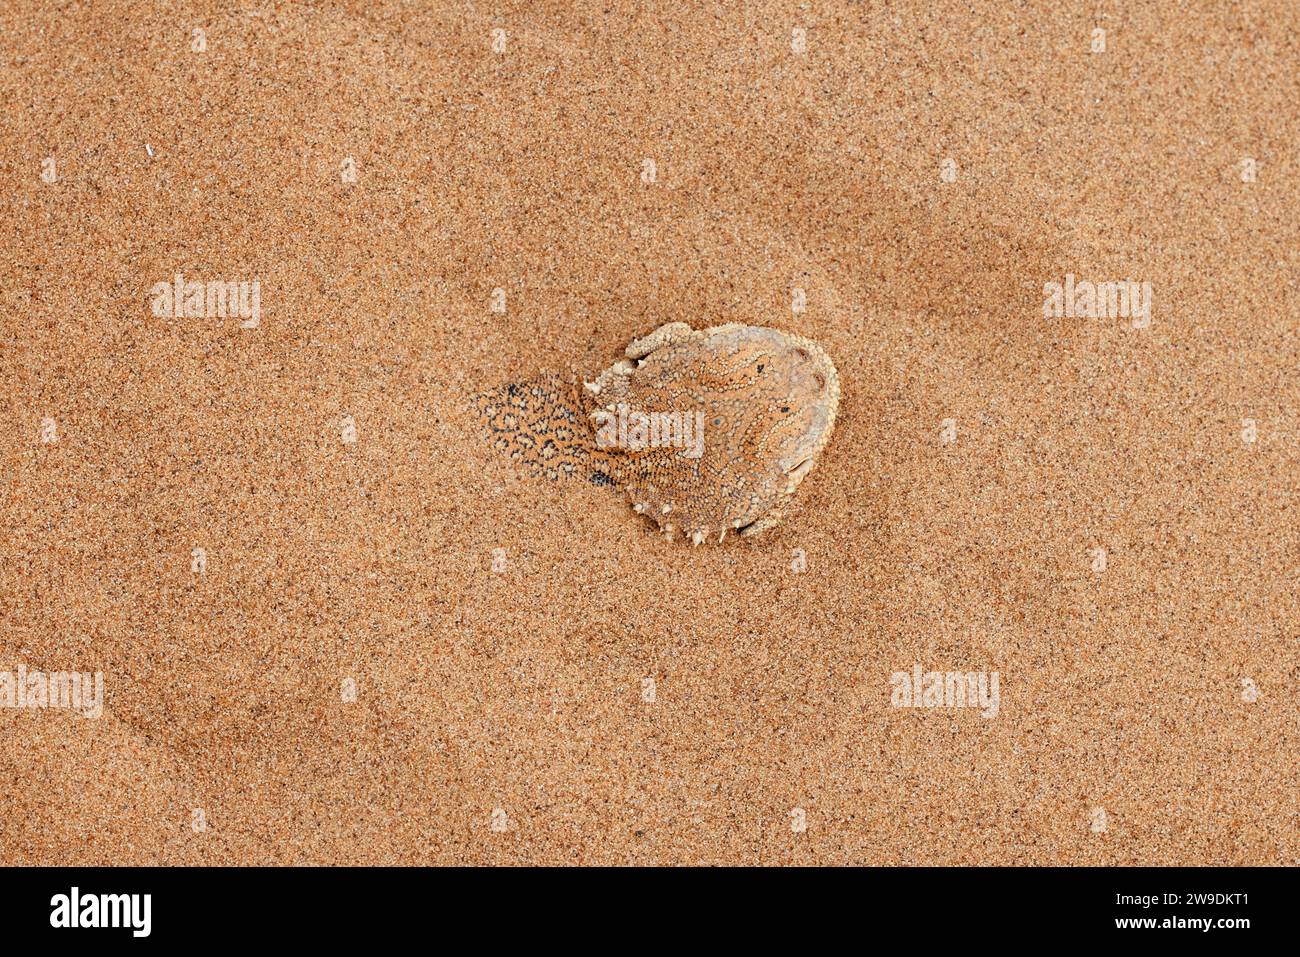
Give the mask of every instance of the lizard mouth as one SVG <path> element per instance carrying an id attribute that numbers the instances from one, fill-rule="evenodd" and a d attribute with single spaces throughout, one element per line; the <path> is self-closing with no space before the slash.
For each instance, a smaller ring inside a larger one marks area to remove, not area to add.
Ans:
<path id="1" fill-rule="evenodd" d="M 805 458 L 792 468 L 787 470 L 786 473 L 790 480 L 791 488 L 803 479 L 810 470 L 813 464 L 813 457 Z"/>

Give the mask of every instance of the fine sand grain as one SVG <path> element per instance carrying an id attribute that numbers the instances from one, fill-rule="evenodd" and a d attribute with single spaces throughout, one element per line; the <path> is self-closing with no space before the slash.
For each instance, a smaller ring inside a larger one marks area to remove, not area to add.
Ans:
<path id="1" fill-rule="evenodd" d="M 602 3 L 47 4 L 15 0 L 0 12 L 0 670 L 103 673 L 102 717 L 53 708 L 0 708 L 0 862 L 23 864 L 477 863 L 1296 864 L 1300 505 L 1300 7 L 1291 2 L 1104 3 L 1069 13 L 1053 2 L 644 4 Z M 551 372 L 594 375 L 632 339 L 669 321 L 767 324 L 819 341 L 836 362 L 843 391 L 834 435 L 783 524 L 758 538 L 695 550 L 661 540 L 613 489 L 521 475 L 492 450 L 468 402 L 474 391 Z M 998 674 L 998 710 L 895 707 L 891 676 L 916 669 Z M 155 315 L 154 284 L 258 282 L 258 319 Z M 1075 281 L 1150 284 L 1149 316 L 1044 315 L 1045 284 Z"/>

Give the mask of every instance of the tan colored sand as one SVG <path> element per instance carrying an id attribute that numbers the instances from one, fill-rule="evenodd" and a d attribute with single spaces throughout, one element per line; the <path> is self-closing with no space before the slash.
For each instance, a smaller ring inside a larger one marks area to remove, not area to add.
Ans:
<path id="1" fill-rule="evenodd" d="M 1300 13 L 1293 3 L 1101 4 L 1095 16 L 1061 12 L 1056 3 L 728 4 L 707 12 L 632 4 L 331 4 L 317 10 L 125 3 L 47 6 L 23 1 L 0 10 L 0 519 L 0 669 L 103 670 L 108 694 L 103 718 L 0 709 L 0 859 L 8 863 L 1292 863 L 1296 862 L 1300 296 Z M 774 324 L 825 344 L 844 388 L 836 435 L 783 527 L 755 541 L 695 552 L 662 541 L 609 489 L 520 478 L 490 452 L 464 402 L 472 390 L 549 369 L 599 371 L 634 337 L 672 320 Z M 889 677 L 915 665 L 1000 673 L 1001 713 L 891 708 Z M 1108 318 L 1043 319 L 1043 284 L 1066 275 L 1152 283 L 1151 327 Z M 260 280 L 262 321 L 155 318 L 148 290 L 178 272 L 196 280 Z M 1089 52 L 1093 28 L 1106 29 L 1107 52 Z"/>

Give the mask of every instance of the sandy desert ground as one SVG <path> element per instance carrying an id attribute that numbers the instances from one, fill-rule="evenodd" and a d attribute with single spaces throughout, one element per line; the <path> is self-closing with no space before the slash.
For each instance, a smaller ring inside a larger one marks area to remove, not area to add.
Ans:
<path id="1" fill-rule="evenodd" d="M 568 3 L 14 3 L 0 7 L 0 673 L 0 847 L 4 864 L 332 864 L 1296 864 L 1300 523 L 1300 8 L 1289 2 Z M 591 375 L 660 323 L 775 325 L 823 343 L 844 389 L 836 431 L 784 524 L 759 538 L 694 549 L 663 541 L 611 488 L 528 477 L 493 452 L 467 400 L 474 390 L 545 374 Z M 997 709 L 897 706 L 891 676 L 916 670 L 998 675 Z M 180 274 L 191 283 L 257 283 L 257 315 L 158 315 L 150 291 Z M 34 672 L 102 674 L 102 711 L 38 705 Z M 1050 283 L 1149 289 L 1131 312 L 1051 307 Z"/>

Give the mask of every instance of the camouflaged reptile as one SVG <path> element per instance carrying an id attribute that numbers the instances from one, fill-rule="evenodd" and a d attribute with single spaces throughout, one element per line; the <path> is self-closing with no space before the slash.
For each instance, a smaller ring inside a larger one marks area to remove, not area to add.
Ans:
<path id="1" fill-rule="evenodd" d="M 723 540 L 730 529 L 749 537 L 779 523 L 795 491 L 831 437 L 838 407 L 839 381 L 832 361 L 815 342 L 769 328 L 730 324 L 697 330 L 675 321 L 629 344 L 622 359 L 580 386 L 555 374 L 510 384 L 474 396 L 478 414 L 491 433 L 493 444 L 530 474 L 555 479 L 575 476 L 622 489 L 637 512 L 654 520 L 669 540 L 679 533 L 694 544 Z"/>

